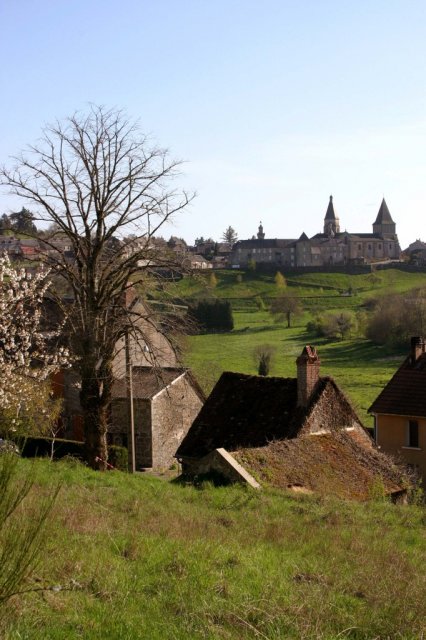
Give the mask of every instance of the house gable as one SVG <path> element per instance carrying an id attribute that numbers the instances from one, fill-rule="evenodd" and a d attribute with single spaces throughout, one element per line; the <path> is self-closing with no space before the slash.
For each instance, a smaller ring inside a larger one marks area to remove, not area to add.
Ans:
<path id="1" fill-rule="evenodd" d="M 300 433 L 304 435 L 311 434 L 334 433 L 344 430 L 355 429 L 360 432 L 367 445 L 371 440 L 350 403 L 346 397 L 331 377 L 321 377 L 311 400 L 308 413 L 306 416 L 300 429 Z"/>

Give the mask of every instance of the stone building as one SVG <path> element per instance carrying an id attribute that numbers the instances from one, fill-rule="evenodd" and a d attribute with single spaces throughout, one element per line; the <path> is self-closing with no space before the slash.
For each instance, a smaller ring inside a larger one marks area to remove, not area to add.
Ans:
<path id="1" fill-rule="evenodd" d="M 157 470 L 167 469 L 173 464 L 175 452 L 204 403 L 204 394 L 189 370 L 178 368 L 164 368 L 157 370 L 152 367 L 134 367 L 133 372 L 133 393 L 135 436 L 136 469 L 151 468 Z M 128 447 L 130 452 L 128 432 L 129 418 L 129 404 L 127 388 L 125 379 L 115 380 L 112 393 L 111 422 L 108 432 L 110 443 Z"/>
<path id="2" fill-rule="evenodd" d="M 128 352 L 131 361 L 134 381 L 133 386 L 136 430 L 136 458 L 138 467 L 166 468 L 173 462 L 173 456 L 179 444 L 202 405 L 204 396 L 190 372 L 179 367 L 175 350 L 167 336 L 155 320 L 155 315 L 145 302 L 132 294 L 128 304 L 138 318 L 142 338 L 137 342 L 133 339 L 129 339 Z M 130 424 L 128 414 L 129 403 L 126 382 L 126 347 L 124 339 L 117 340 L 113 364 L 114 383 L 108 437 L 110 443 L 126 446 L 129 442 L 128 433 Z M 61 420 L 62 429 L 61 436 L 80 441 L 84 440 L 82 410 L 80 402 L 80 377 L 76 369 L 71 368 L 56 372 L 52 381 L 55 396 L 62 398 L 63 404 Z"/>
<path id="3" fill-rule="evenodd" d="M 318 267 L 338 265 L 362 264 L 401 259 L 401 252 L 396 231 L 396 225 L 392 218 L 384 197 L 373 225 L 372 233 L 351 232 L 341 231 L 340 220 L 334 209 L 333 197 L 331 195 L 324 219 L 323 232 L 317 234 L 310 238 L 304 233 L 297 239 L 267 239 L 261 223 L 258 231 L 257 238 L 239 241 L 234 245 L 231 262 L 233 266 L 246 267 L 253 261 L 261 265 L 270 265 L 276 267 Z"/>
<path id="4" fill-rule="evenodd" d="M 331 377 L 320 377 L 320 362 L 316 349 L 307 345 L 297 359 L 297 378 L 285 378 L 254 376 L 228 372 L 223 373 L 175 454 L 187 475 L 191 476 L 215 471 L 231 481 L 239 480 L 254 485 L 252 473 L 260 481 L 278 487 L 332 493 L 345 497 L 366 499 L 377 483 L 383 484 L 387 493 L 397 495 L 401 492 L 401 474 L 389 458 L 378 451 L 346 397 Z"/>

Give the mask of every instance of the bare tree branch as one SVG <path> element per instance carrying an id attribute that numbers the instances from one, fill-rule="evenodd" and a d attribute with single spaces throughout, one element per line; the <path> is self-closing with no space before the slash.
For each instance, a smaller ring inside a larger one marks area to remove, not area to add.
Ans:
<path id="1" fill-rule="evenodd" d="M 113 379 L 112 364 L 118 340 L 126 334 L 132 335 L 136 342 L 144 341 L 155 362 L 155 351 L 145 328 L 156 323 L 154 316 L 144 306 L 142 312 L 130 307 L 126 300 L 131 287 L 143 286 L 152 279 L 152 272 L 160 268 L 172 270 L 177 268 L 176 254 L 160 252 L 154 242 L 154 237 L 163 224 L 187 207 L 194 195 L 171 188 L 171 183 L 179 174 L 180 162 L 170 159 L 167 150 L 151 146 L 147 138 L 139 132 L 137 124 L 129 121 L 122 112 L 92 106 L 87 115 L 75 114 L 63 123 L 59 122 L 47 127 L 40 142 L 15 159 L 13 168 L 3 167 L 0 172 L 0 182 L 17 195 L 36 206 L 35 220 L 53 223 L 54 230 L 43 238 L 42 253 L 57 277 L 69 287 L 73 300 L 67 307 L 68 324 L 73 351 L 78 360 L 82 382 L 81 401 L 83 409 L 86 442 L 90 464 L 97 466 L 96 459 L 107 460 L 106 431 Z M 72 259 L 57 247 L 60 238 L 66 238 L 72 250 Z M 132 234 L 132 241 L 126 240 Z"/>

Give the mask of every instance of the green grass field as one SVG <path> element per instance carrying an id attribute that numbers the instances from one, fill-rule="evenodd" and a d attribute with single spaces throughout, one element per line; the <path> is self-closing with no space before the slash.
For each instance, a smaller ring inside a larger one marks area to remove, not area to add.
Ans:
<path id="1" fill-rule="evenodd" d="M 322 338 L 313 337 L 306 332 L 306 323 L 310 316 L 306 314 L 296 321 L 296 326 L 289 329 L 283 323 L 275 324 L 268 312 L 234 312 L 235 328 L 233 332 L 222 334 L 204 334 L 188 337 L 186 362 L 208 391 L 222 372 L 226 370 L 252 374 L 258 373 L 252 355 L 256 346 L 267 344 L 274 346 L 276 351 L 270 375 L 289 377 L 296 377 L 296 359 L 305 344 L 313 343 L 317 348 L 321 359 L 321 375 L 331 375 L 345 392 L 359 413 L 366 426 L 372 426 L 372 418 L 367 413 L 368 408 L 406 355 L 403 351 L 396 352 L 387 348 L 374 345 L 365 339 L 357 337 L 341 341 L 330 342 Z"/>
<path id="2" fill-rule="evenodd" d="M 13 597 L 0 609 L 0 637 L 6 640 L 139 640 L 266 640 L 299 639 L 332 640 L 344 637 L 359 640 L 400 638 L 407 640 L 421 639 L 425 631 L 426 609 L 424 507 L 391 505 L 379 498 L 363 504 L 291 494 L 266 489 L 256 492 L 241 487 L 215 488 L 207 483 L 198 488 L 176 484 L 144 474 L 95 473 L 79 465 L 37 460 L 38 480 L 32 493 L 17 515 L 21 527 L 56 483 L 63 485 L 48 523 L 39 563 L 22 588 L 30 592 Z M 21 478 L 29 474 L 30 461 L 20 461 Z"/>
<path id="3" fill-rule="evenodd" d="M 215 272 L 217 283 L 216 287 L 209 287 L 210 274 L 200 273 L 171 285 L 169 293 L 173 298 L 185 302 L 204 297 L 218 297 L 230 300 L 234 311 L 235 330 L 226 334 L 205 334 L 189 337 L 186 342 L 186 364 L 192 367 L 205 389 L 209 392 L 223 370 L 257 373 L 253 358 L 253 350 L 260 345 L 268 344 L 276 348 L 276 357 L 270 375 L 295 377 L 295 360 L 305 344 L 312 343 L 317 347 L 321 358 L 323 375 L 331 375 L 345 392 L 359 413 L 366 426 L 372 426 L 372 419 L 366 411 L 406 355 L 406 350 L 388 348 L 375 345 L 359 335 L 340 341 L 329 341 L 307 334 L 306 323 L 316 316 L 329 312 L 346 310 L 356 314 L 361 311 L 365 314 L 364 303 L 368 299 L 393 292 L 398 293 L 426 286 L 426 273 L 410 273 L 395 269 L 390 269 L 361 275 L 351 275 L 344 273 L 311 273 L 286 275 L 287 284 L 286 291 L 300 298 L 305 311 L 302 317 L 295 320 L 290 330 L 282 323 L 276 324 L 265 309 L 269 301 L 280 293 L 274 281 L 274 274 L 225 270 Z"/>
<path id="4" fill-rule="evenodd" d="M 321 307 L 345 305 L 359 306 L 366 298 L 391 292 L 403 292 L 417 287 L 426 286 L 426 273 L 408 273 L 395 268 L 358 275 L 352 275 L 344 273 L 316 273 L 286 274 L 287 290 L 296 296 L 314 301 Z M 255 272 L 235 270 L 218 270 L 214 272 L 218 284 L 214 287 L 209 286 L 211 272 L 196 273 L 169 286 L 168 293 L 174 298 L 186 300 L 193 298 L 216 297 L 248 302 L 259 296 L 266 299 L 276 297 L 280 292 L 275 283 L 273 274 L 264 274 Z M 342 298 L 342 293 L 350 291 L 355 295 Z"/>

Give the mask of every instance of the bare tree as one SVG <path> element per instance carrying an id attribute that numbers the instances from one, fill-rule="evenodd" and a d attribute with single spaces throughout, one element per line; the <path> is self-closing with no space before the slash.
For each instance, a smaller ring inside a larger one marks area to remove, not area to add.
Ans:
<path id="1" fill-rule="evenodd" d="M 139 130 L 138 125 L 127 120 L 122 112 L 93 106 L 86 115 L 76 114 L 66 120 L 47 127 L 40 142 L 15 159 L 15 167 L 0 170 L 1 183 L 36 208 L 35 219 L 51 225 L 51 233 L 43 237 L 45 255 L 55 272 L 67 282 L 73 301 L 68 310 L 68 323 L 73 352 L 76 357 L 81 378 L 81 401 L 88 461 L 93 468 L 105 468 L 107 457 L 107 443 L 106 436 L 113 379 L 112 365 L 118 340 L 130 335 L 136 342 L 144 339 L 144 328 L 153 318 L 145 313 L 144 324 L 138 322 L 140 314 L 128 304 L 130 294 L 135 287 L 147 289 L 154 270 L 175 267 L 179 256 L 174 252 L 160 254 L 153 237 L 163 224 L 188 205 L 193 196 L 173 189 L 169 183 L 177 175 L 180 163 L 170 159 L 167 151 L 153 146 Z M 72 252 L 62 252 L 59 243 L 65 240 Z"/>
<path id="2" fill-rule="evenodd" d="M 303 310 L 300 299 L 291 295 L 286 291 L 272 301 L 270 309 L 271 314 L 274 316 L 276 322 L 280 322 L 284 319 L 286 319 L 288 328 L 291 328 L 291 320 L 293 316 L 299 316 L 302 314 Z"/>

